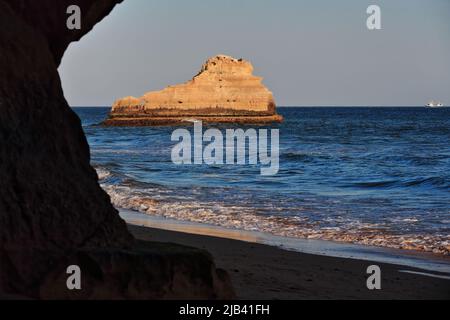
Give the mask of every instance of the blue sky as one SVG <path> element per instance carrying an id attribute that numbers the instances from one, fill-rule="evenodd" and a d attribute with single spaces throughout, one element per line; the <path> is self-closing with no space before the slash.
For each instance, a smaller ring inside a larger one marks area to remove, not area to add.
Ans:
<path id="1" fill-rule="evenodd" d="M 255 67 L 255 74 L 264 77 L 264 82 L 273 92 L 279 106 L 366 105 L 422 105 L 433 98 L 450 105 L 450 0 L 396 0 L 376 1 L 354 0 L 189 0 L 126 0 L 116 7 L 112 14 L 79 42 L 71 45 L 64 58 L 60 71 L 66 98 L 72 106 L 109 106 L 118 98 L 130 95 L 139 96 L 151 90 L 160 90 L 168 85 L 184 82 L 192 78 L 207 58 L 217 54 L 226 54 L 251 61 Z M 380 5 L 382 12 L 382 31 L 369 31 L 366 27 L 366 8 L 372 4 Z"/>

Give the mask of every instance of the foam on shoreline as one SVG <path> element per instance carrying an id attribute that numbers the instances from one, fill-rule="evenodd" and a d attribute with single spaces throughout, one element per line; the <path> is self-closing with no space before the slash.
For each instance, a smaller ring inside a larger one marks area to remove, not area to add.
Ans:
<path id="1" fill-rule="evenodd" d="M 248 231 L 226 228 L 208 224 L 202 223 L 182 221 L 161 217 L 148 215 L 125 209 L 119 209 L 121 217 L 129 224 L 138 226 L 190 234 L 235 240 L 252 243 L 257 243 L 277 247 L 284 250 L 294 251 L 308 254 L 319 255 L 341 258 L 364 260 L 398 265 L 436 272 L 446 273 L 450 275 L 450 259 L 445 256 L 441 256 L 427 253 L 377 247 L 330 241 L 305 239 L 283 237 L 255 231 Z"/>
<path id="2" fill-rule="evenodd" d="M 316 240 L 323 240 L 405 250 L 427 252 L 446 256 L 450 255 L 450 236 L 442 235 L 413 234 L 403 235 L 390 234 L 377 225 L 355 221 L 348 221 L 344 227 L 318 227 L 299 217 L 265 216 L 257 214 L 254 209 L 248 207 L 218 203 L 214 204 L 186 199 L 170 201 L 158 195 L 151 197 L 135 188 L 127 186 L 121 186 L 102 184 L 103 187 L 111 197 L 112 202 L 116 207 L 131 210 L 153 216 L 189 222 L 204 223 L 221 227 L 247 231 L 255 231 L 283 237 Z"/>

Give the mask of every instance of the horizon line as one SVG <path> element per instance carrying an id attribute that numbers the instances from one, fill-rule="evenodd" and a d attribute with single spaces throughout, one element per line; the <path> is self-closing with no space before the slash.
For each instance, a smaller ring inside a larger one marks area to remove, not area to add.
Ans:
<path id="1" fill-rule="evenodd" d="M 424 105 L 280 105 L 275 108 L 422 108 L 427 107 Z M 112 108 L 112 106 L 106 105 L 76 105 L 68 107 L 72 108 Z"/>

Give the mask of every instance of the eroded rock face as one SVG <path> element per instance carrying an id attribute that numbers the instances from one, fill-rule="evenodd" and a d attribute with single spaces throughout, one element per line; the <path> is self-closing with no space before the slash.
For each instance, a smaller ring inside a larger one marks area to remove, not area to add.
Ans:
<path id="1" fill-rule="evenodd" d="M 262 83 L 262 78 L 253 75 L 253 67 L 251 63 L 242 59 L 238 60 L 224 55 L 218 55 L 208 60 L 202 67 L 200 72 L 190 81 L 186 83 L 169 87 L 161 91 L 147 93 L 142 98 L 128 97 L 119 100 L 113 105 L 110 119 L 106 121 L 106 125 L 168 124 L 182 122 L 188 117 L 193 117 L 208 122 L 217 122 L 262 123 L 282 121 L 282 117 L 276 114 L 276 107 L 273 95 Z"/>
<path id="2" fill-rule="evenodd" d="M 0 0 L 0 296 L 24 296 L 34 298 L 91 298 L 188 297 L 193 291 L 196 297 L 207 298 L 227 296 L 225 288 L 232 288 L 225 277 L 219 277 L 210 257 L 206 253 L 182 248 L 165 252 L 164 246 L 138 246 L 110 202 L 109 196 L 99 187 L 96 171 L 90 166 L 90 152 L 78 117 L 72 112 L 64 98 L 57 69 L 63 54 L 70 42 L 78 40 L 113 9 L 122 0 Z M 82 268 L 89 288 L 73 297 L 66 291 L 65 282 L 51 280 L 64 279 L 67 265 L 79 263 Z M 81 31 L 71 31 L 66 28 L 66 8 L 73 4 L 80 5 L 83 16 Z M 192 269 L 204 270 L 201 272 L 179 272 Z M 192 262 L 186 264 L 186 255 Z M 139 281 L 142 275 L 146 281 Z"/>

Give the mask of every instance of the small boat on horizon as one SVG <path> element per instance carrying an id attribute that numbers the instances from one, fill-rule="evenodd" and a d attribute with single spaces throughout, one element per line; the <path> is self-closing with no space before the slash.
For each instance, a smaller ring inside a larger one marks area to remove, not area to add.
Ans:
<path id="1" fill-rule="evenodd" d="M 426 107 L 431 108 L 435 108 L 444 107 L 442 103 L 434 100 L 431 100 L 426 106 Z"/>

